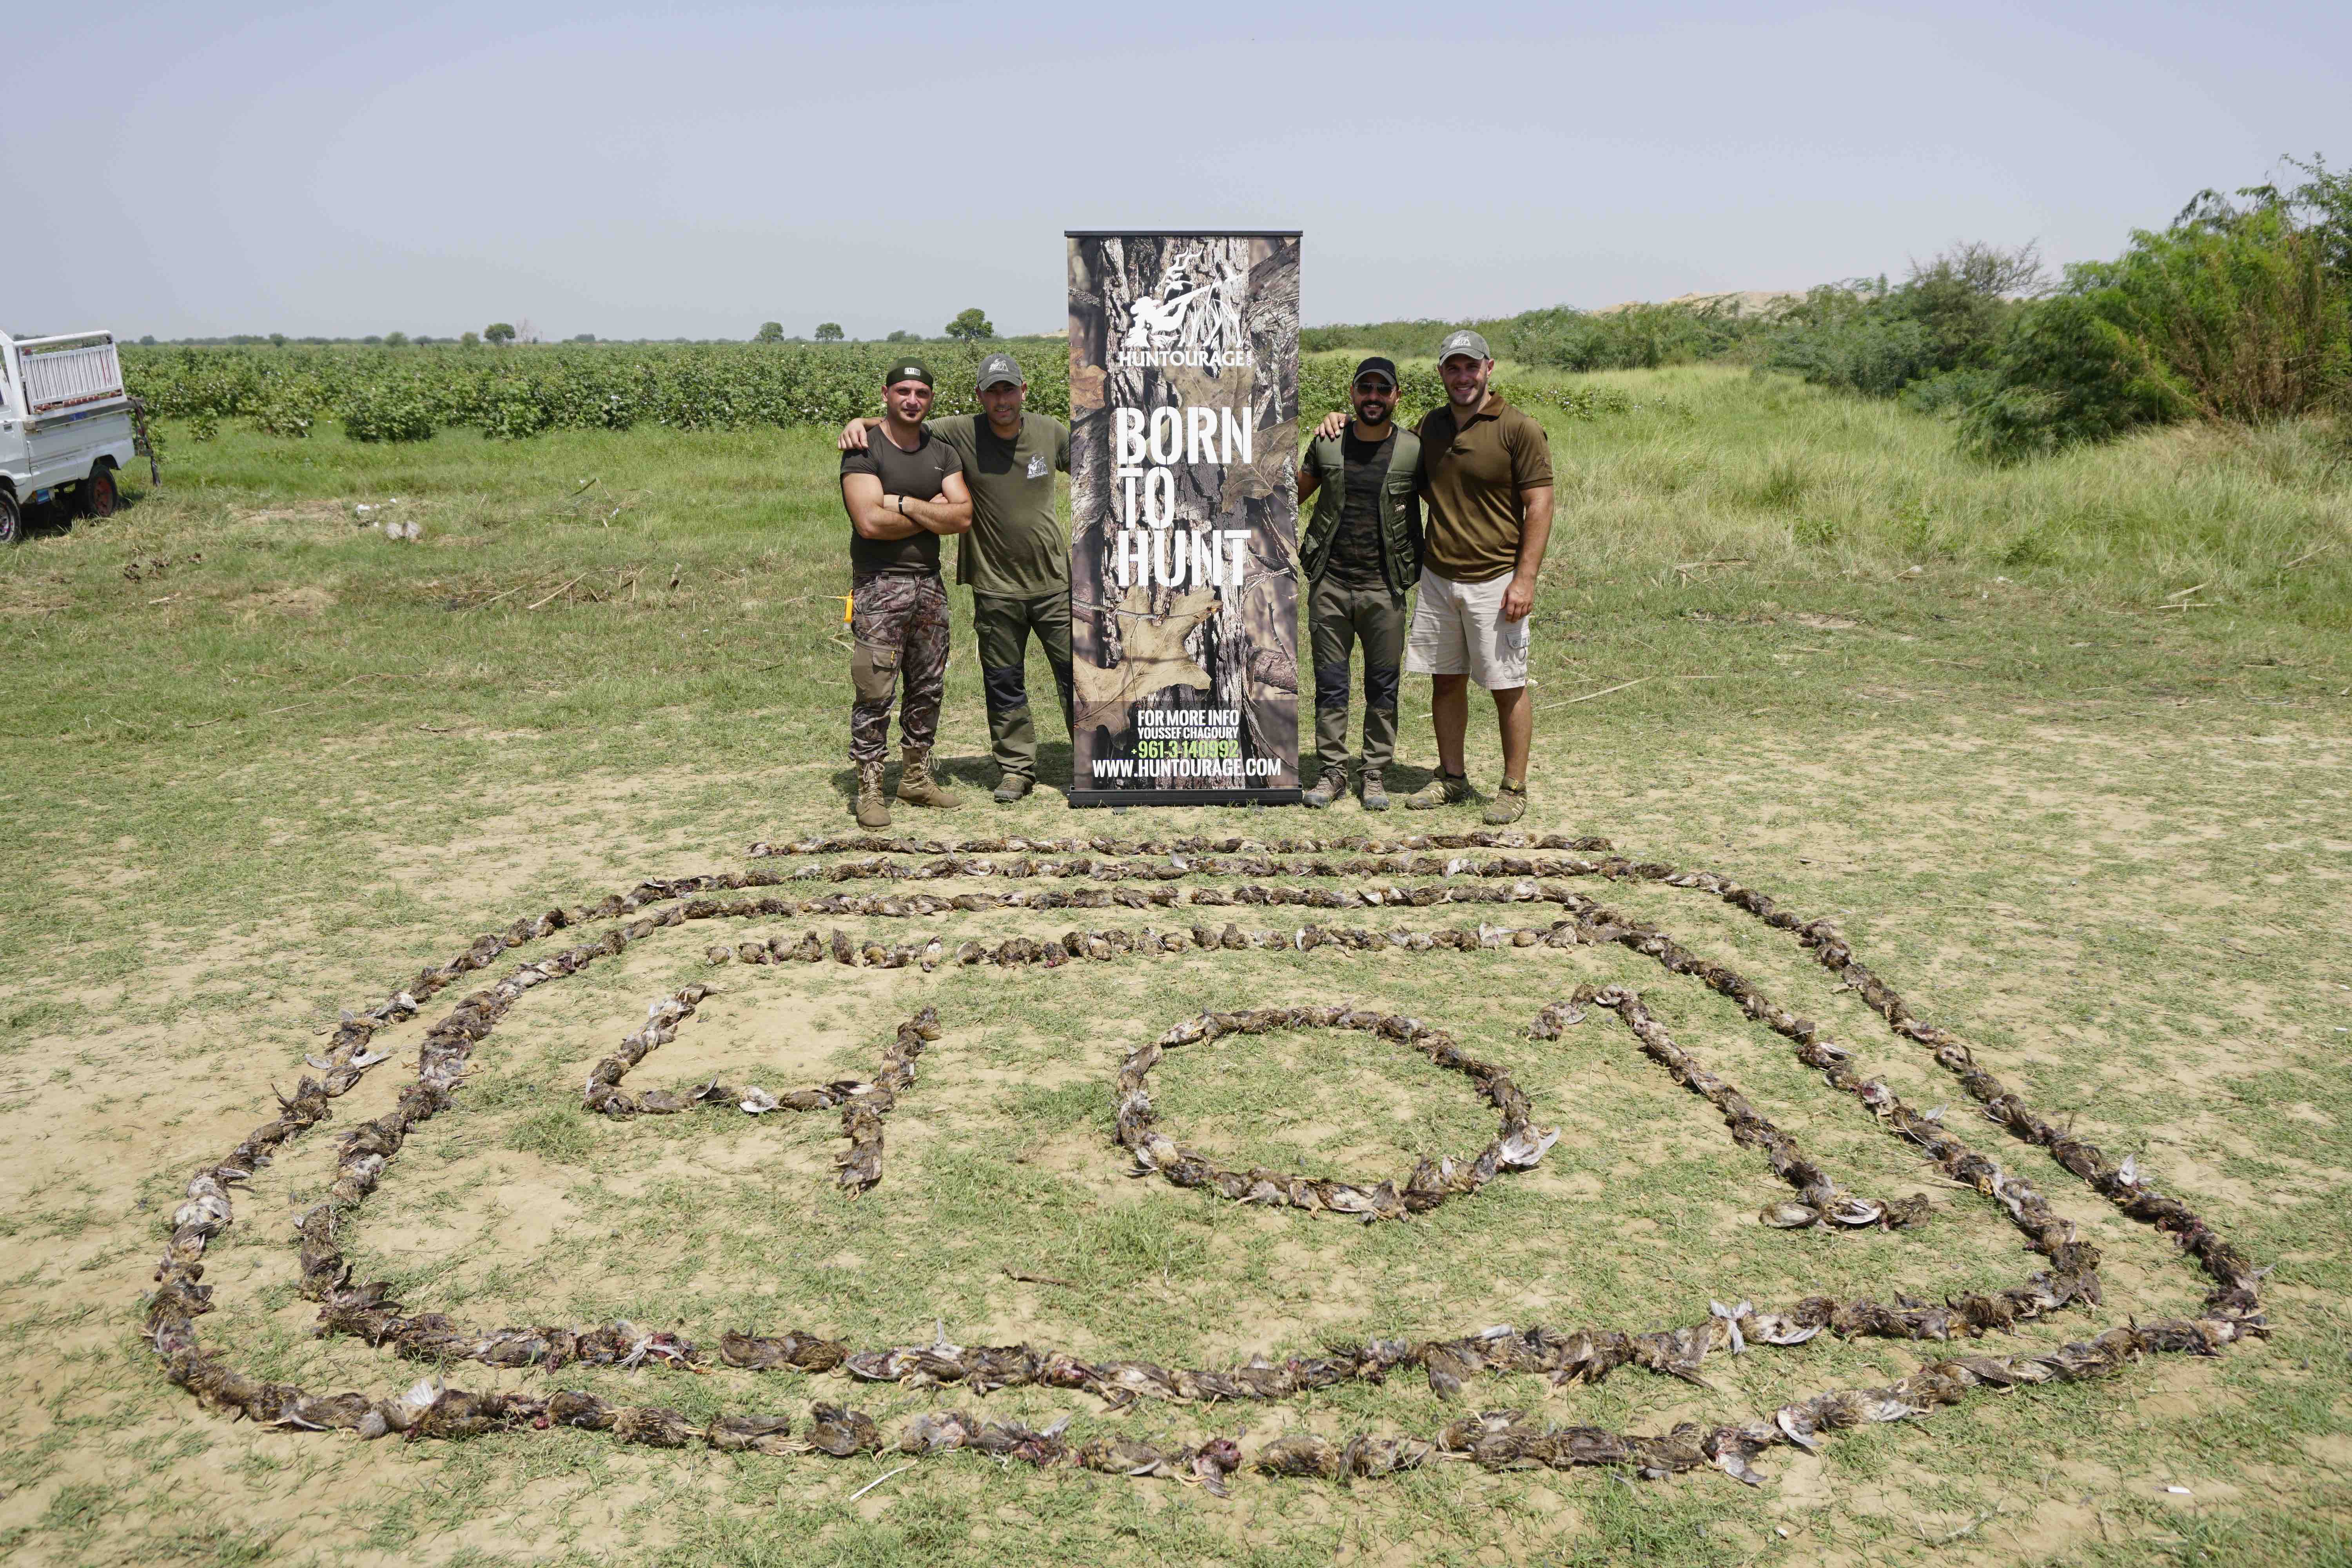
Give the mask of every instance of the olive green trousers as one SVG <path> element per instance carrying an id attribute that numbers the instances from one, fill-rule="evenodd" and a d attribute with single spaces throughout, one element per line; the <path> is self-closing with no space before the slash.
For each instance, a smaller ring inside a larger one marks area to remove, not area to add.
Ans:
<path id="1" fill-rule="evenodd" d="M 1309 641 L 1315 666 L 1317 752 L 1320 773 L 1344 769 L 1349 753 L 1349 734 L 1352 658 L 1357 643 L 1362 643 L 1365 712 L 1362 731 L 1362 770 L 1369 774 L 1383 771 L 1394 757 L 1399 680 L 1409 619 L 1408 607 L 1385 587 L 1352 588 L 1341 585 L 1328 573 L 1309 590 Z"/>
<path id="2" fill-rule="evenodd" d="M 1034 634 L 1044 651 L 1055 680 L 1067 734 L 1073 719 L 1071 616 L 1067 590 L 1026 599 L 974 594 L 972 611 L 992 753 L 1003 773 L 1035 779 L 1037 743 L 1026 685 L 1027 639 Z"/>

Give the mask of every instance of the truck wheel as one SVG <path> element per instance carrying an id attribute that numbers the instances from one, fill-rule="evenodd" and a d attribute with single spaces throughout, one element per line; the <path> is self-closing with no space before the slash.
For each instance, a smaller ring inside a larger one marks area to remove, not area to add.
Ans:
<path id="1" fill-rule="evenodd" d="M 101 466 L 95 468 L 80 489 L 79 511 L 82 516 L 93 519 L 105 519 L 113 515 L 119 503 L 119 494 L 112 468 Z"/>
<path id="2" fill-rule="evenodd" d="M 19 543 L 24 536 L 24 526 L 21 509 L 17 499 L 12 491 L 0 489 L 0 547 Z"/>

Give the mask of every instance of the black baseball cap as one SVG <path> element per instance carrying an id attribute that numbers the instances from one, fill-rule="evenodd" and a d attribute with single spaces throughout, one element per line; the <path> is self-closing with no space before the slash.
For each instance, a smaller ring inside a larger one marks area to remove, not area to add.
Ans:
<path id="1" fill-rule="evenodd" d="M 1371 356 L 1361 361 L 1353 373 L 1351 384 L 1361 380 L 1369 374 L 1376 374 L 1385 379 L 1392 390 L 1399 384 L 1397 369 L 1392 361 L 1385 356 Z"/>
<path id="2" fill-rule="evenodd" d="M 918 381 L 929 387 L 935 387 L 935 381 L 931 372 L 919 361 L 908 359 L 894 362 L 885 374 L 882 384 L 887 387 L 906 381 Z"/>

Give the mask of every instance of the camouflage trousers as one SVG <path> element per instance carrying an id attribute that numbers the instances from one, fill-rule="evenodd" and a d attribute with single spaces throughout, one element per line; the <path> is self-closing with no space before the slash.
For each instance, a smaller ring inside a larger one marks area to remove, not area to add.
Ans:
<path id="1" fill-rule="evenodd" d="M 1366 589 L 1343 586 L 1328 572 L 1308 593 L 1309 643 L 1314 657 L 1317 718 L 1317 751 L 1321 772 L 1343 769 L 1349 754 L 1348 740 L 1351 665 L 1356 643 L 1362 642 L 1366 709 L 1362 736 L 1362 770 L 1369 774 L 1382 772 L 1392 760 L 1396 742 L 1399 674 L 1408 626 L 1405 606 L 1384 587 Z"/>
<path id="2" fill-rule="evenodd" d="M 1027 644 L 1033 632 L 1046 657 L 1056 687 L 1066 733 L 1071 730 L 1073 703 L 1071 625 L 1068 591 L 1065 589 L 1030 600 L 974 593 L 972 616 L 982 675 L 984 698 L 994 758 L 1003 774 L 1035 779 L 1037 743 L 1026 684 Z"/>
<path id="3" fill-rule="evenodd" d="M 899 728 L 905 746 L 928 749 L 935 743 L 950 649 L 949 605 L 944 585 L 937 575 L 882 574 L 855 587 L 852 600 L 853 675 L 854 696 L 849 755 L 854 763 L 881 762 L 886 759 L 888 726 L 895 689 L 904 679 Z"/>

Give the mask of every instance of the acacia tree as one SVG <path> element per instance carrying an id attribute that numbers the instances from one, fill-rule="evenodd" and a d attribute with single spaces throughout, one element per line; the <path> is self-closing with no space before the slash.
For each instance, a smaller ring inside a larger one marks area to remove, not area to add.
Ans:
<path id="1" fill-rule="evenodd" d="M 818 342 L 838 342 L 843 340 L 845 335 L 843 327 L 838 322 L 827 321 L 818 324 L 814 330 L 814 338 Z"/>
<path id="2" fill-rule="evenodd" d="M 489 323 L 483 331 L 482 338 L 495 346 L 504 346 L 516 337 L 516 329 L 512 324 L 501 321 Z"/>
<path id="3" fill-rule="evenodd" d="M 978 307 L 962 310 L 944 329 L 949 338 L 968 342 L 992 339 L 995 334 L 992 325 Z"/>

